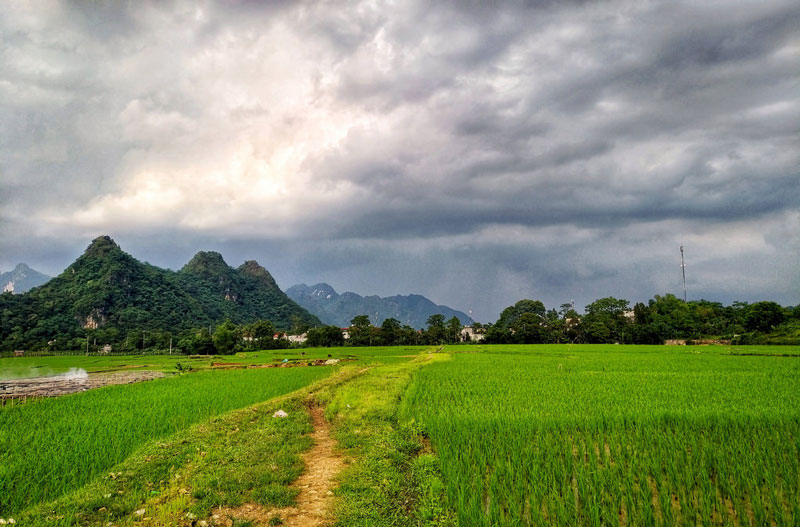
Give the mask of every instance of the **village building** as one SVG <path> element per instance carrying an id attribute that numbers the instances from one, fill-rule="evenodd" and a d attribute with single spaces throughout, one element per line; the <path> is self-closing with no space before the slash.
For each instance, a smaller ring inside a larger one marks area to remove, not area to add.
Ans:
<path id="1" fill-rule="evenodd" d="M 485 330 L 482 328 L 475 328 L 471 326 L 464 326 L 460 333 L 462 341 L 471 341 L 475 342 L 484 340 L 485 336 Z"/>
<path id="2" fill-rule="evenodd" d="M 303 334 L 295 335 L 290 335 L 286 338 L 288 338 L 289 342 L 298 344 L 305 343 L 307 340 L 307 333 L 301 333 Z"/>

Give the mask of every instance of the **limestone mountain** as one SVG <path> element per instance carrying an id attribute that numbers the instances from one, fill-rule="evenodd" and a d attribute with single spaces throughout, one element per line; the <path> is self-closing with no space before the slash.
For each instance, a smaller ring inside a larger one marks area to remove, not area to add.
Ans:
<path id="1" fill-rule="evenodd" d="M 388 297 L 370 296 L 363 296 L 350 292 L 339 294 L 329 285 L 324 282 L 314 285 L 298 284 L 287 289 L 286 294 L 296 302 L 318 317 L 323 323 L 346 327 L 355 316 L 368 315 L 373 325 L 380 325 L 386 318 L 395 318 L 403 324 L 419 329 L 426 327 L 428 318 L 434 314 L 443 314 L 447 320 L 455 316 L 464 324 L 472 323 L 471 318 L 466 314 L 446 306 L 436 304 L 422 295 L 397 295 Z"/>
<path id="2" fill-rule="evenodd" d="M 228 266 L 218 252 L 198 252 L 177 274 L 178 280 L 184 290 L 188 292 L 201 303 L 204 312 L 215 320 L 228 319 L 238 323 L 250 322 L 259 319 L 271 320 L 276 326 L 288 329 L 297 326 L 320 324 L 319 320 L 289 298 L 278 286 L 268 271 L 253 260 L 246 262 L 236 269 Z"/>
<path id="3" fill-rule="evenodd" d="M 236 323 L 247 323 L 262 319 L 270 320 L 276 327 L 290 329 L 293 325 L 318 324 L 319 320 L 286 296 L 279 288 L 267 271 L 254 262 L 248 262 L 236 270 L 226 264 L 219 253 L 201 251 L 179 272 L 164 269 L 139 261 L 124 251 L 107 235 L 95 239 L 81 256 L 62 273 L 42 286 L 22 295 L 0 294 L 0 338 L 5 342 L 45 342 L 56 337 L 69 339 L 84 335 L 86 329 L 99 329 L 124 333 L 134 330 L 179 332 L 186 329 L 209 326 L 229 319 Z"/>
<path id="4" fill-rule="evenodd" d="M 23 293 L 33 288 L 42 285 L 52 278 L 31 268 L 26 263 L 20 263 L 11 271 L 4 273 L 0 273 L 0 287 L 2 287 L 2 292 L 9 292 L 17 294 Z"/>

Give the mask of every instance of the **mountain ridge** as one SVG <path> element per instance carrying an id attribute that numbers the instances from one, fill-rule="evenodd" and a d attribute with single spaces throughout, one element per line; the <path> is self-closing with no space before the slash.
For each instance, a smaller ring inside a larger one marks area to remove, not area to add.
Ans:
<path id="1" fill-rule="evenodd" d="M 386 318 L 395 318 L 403 324 L 419 329 L 426 327 L 428 316 L 435 314 L 443 314 L 447 320 L 455 316 L 464 324 L 470 324 L 473 320 L 465 313 L 443 305 L 438 305 L 422 295 L 416 294 L 381 297 L 377 295 L 362 296 L 352 292 L 337 293 L 333 287 L 323 282 L 313 285 L 297 284 L 286 289 L 286 294 L 325 323 L 342 327 L 349 326 L 351 320 L 358 315 L 367 315 L 374 325 L 380 325 Z"/>
<path id="2" fill-rule="evenodd" d="M 200 251 L 179 271 L 160 268 L 138 260 L 124 251 L 107 235 L 94 239 L 84 252 L 60 274 L 42 286 L 22 295 L 0 295 L 0 337 L 6 347 L 24 335 L 35 335 L 38 342 L 46 342 L 57 337 L 70 339 L 84 336 L 86 330 L 116 330 L 126 332 L 137 330 L 173 332 L 217 324 L 227 320 L 239 324 L 268 320 L 281 329 L 319 324 L 319 319 L 297 304 L 282 292 L 268 271 L 252 260 L 235 269 L 227 265 L 219 253 Z"/>
<path id="3" fill-rule="evenodd" d="M 8 292 L 16 294 L 24 293 L 49 281 L 52 277 L 33 269 L 24 263 L 18 263 L 12 270 L 4 273 L 0 273 L 0 287 L 2 287 L 2 292 Z"/>

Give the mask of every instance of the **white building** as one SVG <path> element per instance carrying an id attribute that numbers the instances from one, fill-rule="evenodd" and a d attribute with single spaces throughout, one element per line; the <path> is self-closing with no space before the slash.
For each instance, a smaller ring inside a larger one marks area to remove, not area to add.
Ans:
<path id="1" fill-rule="evenodd" d="M 304 343 L 307 341 L 307 333 L 303 333 L 299 335 L 290 335 L 287 337 L 290 343 L 297 343 L 299 344 Z"/>
<path id="2" fill-rule="evenodd" d="M 476 329 L 471 326 L 464 326 L 461 331 L 461 337 L 462 341 L 482 341 L 485 337 L 485 333 L 482 328 Z"/>

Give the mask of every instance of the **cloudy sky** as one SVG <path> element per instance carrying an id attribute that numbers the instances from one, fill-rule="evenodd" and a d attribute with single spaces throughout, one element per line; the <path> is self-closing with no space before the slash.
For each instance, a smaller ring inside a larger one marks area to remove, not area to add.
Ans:
<path id="1" fill-rule="evenodd" d="M 579 2 L 230 2 L 5 2 L 0 25 L 0 271 L 22 261 L 48 274 L 59 274 L 98 234 L 110 234 L 128 253 L 157 265 L 178 269 L 198 250 L 219 250 L 231 266 L 255 258 L 273 273 L 281 286 L 326 281 L 338 290 L 381 295 L 419 293 L 492 322 L 502 308 L 522 298 L 542 299 L 549 308 L 574 299 L 579 308 L 597 298 L 611 295 L 637 301 L 670 292 L 682 294 L 679 245 L 686 246 L 688 297 L 722 301 L 774 299 L 784 304 L 800 304 L 800 9 L 797 1 L 635 1 Z"/>

